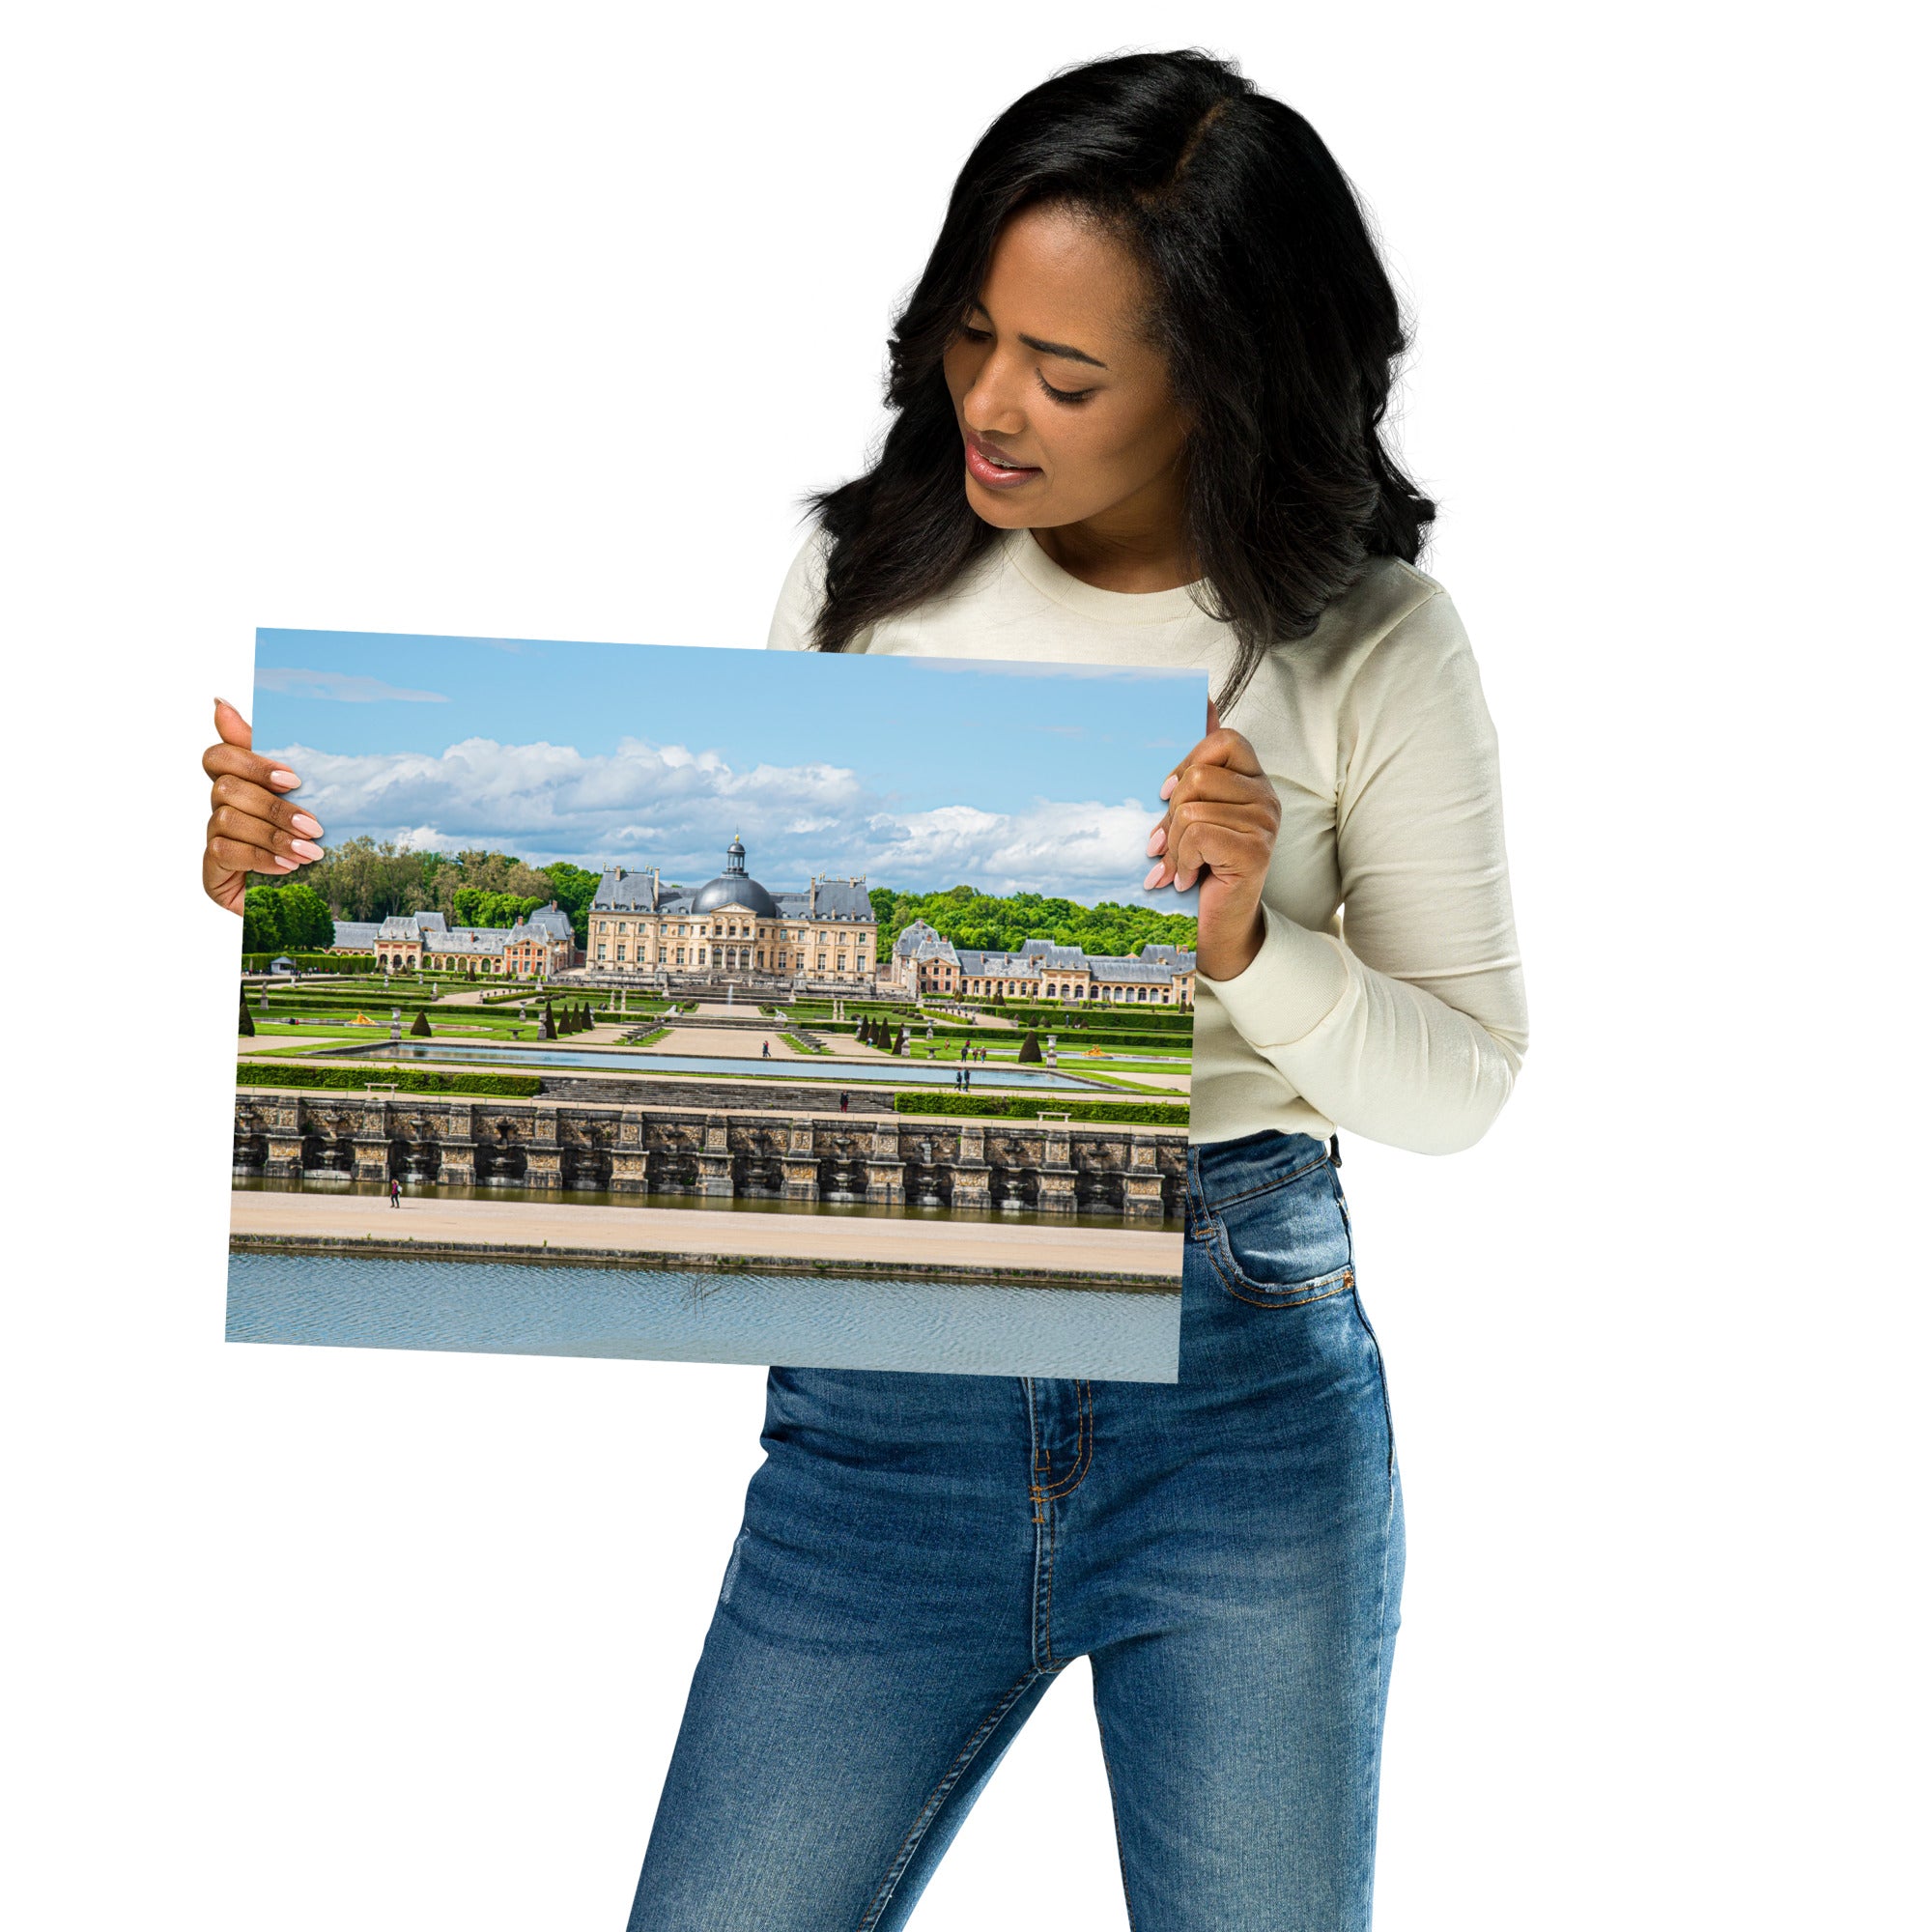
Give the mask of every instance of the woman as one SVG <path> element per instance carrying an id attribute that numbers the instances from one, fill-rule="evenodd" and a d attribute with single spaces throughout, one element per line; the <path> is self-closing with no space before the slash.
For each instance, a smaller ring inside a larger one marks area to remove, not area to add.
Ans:
<path id="1" fill-rule="evenodd" d="M 876 1932 L 902 1925 L 974 1799 L 1050 1682 L 1076 1657 L 1090 1658 L 1130 1919 L 1143 1932 L 1369 1925 L 1382 1723 L 1404 1569 L 1402 1496 L 1382 1359 L 1360 1296 L 1335 1128 L 1427 1153 L 1468 1148 L 1505 1103 L 1527 1042 L 1503 842 L 1496 744 L 1468 641 L 1443 587 L 1413 567 L 1433 510 L 1383 450 L 1378 431 L 1404 337 L 1395 298 L 1348 183 L 1306 122 L 1204 54 L 1108 59 L 1058 75 L 1009 108 L 972 153 L 891 345 L 891 427 L 873 469 L 828 494 L 779 597 L 772 646 L 1205 667 L 1215 696 L 1206 735 L 1167 774 L 1147 885 L 1200 886 L 1195 1062 L 1179 1382 L 1173 1384 L 772 1369 L 764 1444 L 674 1750 L 632 1910 L 632 1932 Z M 298 817 L 234 721 L 213 750 L 209 890 L 236 905 L 244 873 L 310 859 L 321 828 Z"/>

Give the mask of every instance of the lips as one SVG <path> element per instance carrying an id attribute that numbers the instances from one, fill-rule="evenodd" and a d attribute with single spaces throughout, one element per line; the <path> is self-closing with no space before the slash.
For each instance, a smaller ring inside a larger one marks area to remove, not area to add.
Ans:
<path id="1" fill-rule="evenodd" d="M 989 488 L 1011 488 L 1028 482 L 1041 473 L 1039 467 L 1015 464 L 1002 452 L 967 432 L 964 436 L 966 465 L 969 471 L 978 481 Z"/>

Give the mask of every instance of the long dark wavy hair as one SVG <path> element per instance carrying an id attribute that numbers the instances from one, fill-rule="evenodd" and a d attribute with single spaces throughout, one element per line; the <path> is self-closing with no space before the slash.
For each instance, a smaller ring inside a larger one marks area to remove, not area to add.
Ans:
<path id="1" fill-rule="evenodd" d="M 974 513 L 963 489 L 961 440 L 941 359 L 980 288 L 1001 225 L 1028 205 L 1070 205 L 1104 222 L 1138 259 L 1153 294 L 1148 327 L 1190 425 L 1185 463 L 1185 531 L 1202 571 L 1201 608 L 1233 628 L 1236 659 L 1219 701 L 1225 711 L 1270 648 L 1308 636 L 1327 603 L 1354 582 L 1375 554 L 1416 561 L 1435 510 L 1383 447 L 1381 426 L 1398 361 L 1408 346 L 1397 298 L 1352 187 L 1309 122 L 1211 54 L 1183 50 L 1111 57 L 1062 71 L 1021 97 L 991 125 L 964 163 L 925 269 L 894 324 L 885 401 L 893 413 L 876 461 L 865 474 L 807 499 L 831 540 L 814 648 L 842 651 L 864 628 L 943 590 L 1002 533 Z"/>

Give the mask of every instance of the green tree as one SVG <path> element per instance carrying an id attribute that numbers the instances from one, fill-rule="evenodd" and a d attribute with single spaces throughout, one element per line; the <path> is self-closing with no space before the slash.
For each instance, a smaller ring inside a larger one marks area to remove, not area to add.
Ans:
<path id="1" fill-rule="evenodd" d="M 243 952 L 272 953 L 280 949 L 283 943 L 279 916 L 279 894 L 269 887 L 249 887 L 244 891 L 242 947 Z"/>
<path id="2" fill-rule="evenodd" d="M 1029 1029 L 1015 1056 L 1016 1064 L 1034 1064 L 1041 1062 L 1042 1056 L 1037 1033 Z"/>
<path id="3" fill-rule="evenodd" d="M 560 860 L 541 868 L 541 875 L 549 888 L 546 899 L 554 898 L 559 908 L 570 918 L 576 944 L 581 948 L 587 943 L 587 912 L 601 879 L 601 874 Z"/>
<path id="4" fill-rule="evenodd" d="M 246 1003 L 246 990 L 245 981 L 240 984 L 240 1009 L 239 1034 L 242 1037 L 254 1037 L 256 1030 L 251 1014 Z"/>
<path id="5" fill-rule="evenodd" d="M 413 1021 L 409 1031 L 412 1037 L 432 1037 L 432 1030 L 427 1018 L 426 1009 L 418 1009 Z"/>
<path id="6" fill-rule="evenodd" d="M 325 952 L 334 944 L 334 925 L 327 900 L 306 882 L 291 876 L 288 882 L 276 889 L 277 920 L 282 943 L 286 948 Z"/>

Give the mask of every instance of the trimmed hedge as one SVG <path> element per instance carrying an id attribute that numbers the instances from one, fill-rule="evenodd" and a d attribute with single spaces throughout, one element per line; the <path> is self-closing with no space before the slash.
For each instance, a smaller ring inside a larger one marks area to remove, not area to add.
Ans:
<path id="1" fill-rule="evenodd" d="M 349 953 L 320 953 L 305 952 L 246 952 L 242 953 L 242 970 L 248 973 L 267 973 L 275 957 L 287 957 L 303 973 L 367 974 L 373 971 L 372 955 Z"/>
<path id="2" fill-rule="evenodd" d="M 936 1094 L 900 1094 L 895 1095 L 895 1111 L 901 1113 L 952 1115 L 1031 1121 L 1041 1111 L 1065 1112 L 1074 1122 L 1101 1122 L 1185 1126 L 1191 1117 L 1188 1105 L 1035 1096 L 1027 1097 L 951 1092 Z"/>
<path id="3" fill-rule="evenodd" d="M 471 1072 L 440 1072 L 371 1063 L 352 1066 L 298 1061 L 277 1065 L 243 1062 L 237 1065 L 237 1086 L 360 1091 L 373 1082 L 394 1082 L 399 1091 L 410 1093 L 530 1097 L 541 1092 L 542 1080 L 536 1075 Z"/>
<path id="4" fill-rule="evenodd" d="M 1138 1006 L 1126 1003 L 1082 1002 L 1065 1006 L 1010 1004 L 999 1010 L 1001 1016 L 1018 1026 L 1035 1026 L 1061 1034 L 1106 1030 L 1183 1034 L 1191 1029 L 1194 1009 L 1186 1006 Z M 1075 1020 L 1086 1021 L 1088 1025 L 1074 1025 Z"/>

